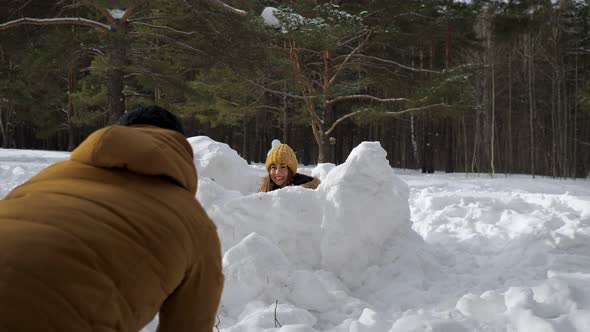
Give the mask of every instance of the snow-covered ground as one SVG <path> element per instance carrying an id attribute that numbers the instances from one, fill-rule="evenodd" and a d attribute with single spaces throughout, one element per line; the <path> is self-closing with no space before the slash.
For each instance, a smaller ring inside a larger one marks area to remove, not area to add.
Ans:
<path id="1" fill-rule="evenodd" d="M 251 331 L 282 332 L 330 331 L 334 332 L 503 331 L 573 332 L 590 331 L 590 180 L 562 180 L 525 176 L 502 176 L 447 174 L 424 175 L 413 171 L 391 169 L 378 142 L 366 142 L 356 147 L 343 165 L 300 166 L 301 172 L 321 177 L 322 183 L 316 191 L 295 187 L 268 193 L 256 193 L 260 179 L 265 173 L 263 165 L 249 165 L 228 146 L 205 137 L 193 137 L 188 140 L 193 147 L 199 176 L 198 198 L 217 224 L 224 252 L 225 287 L 219 314 L 218 329 L 223 332 Z M 67 158 L 67 153 L 44 151 L 0 150 L 0 197 L 50 163 Z M 156 320 L 142 330 L 155 332 Z"/>

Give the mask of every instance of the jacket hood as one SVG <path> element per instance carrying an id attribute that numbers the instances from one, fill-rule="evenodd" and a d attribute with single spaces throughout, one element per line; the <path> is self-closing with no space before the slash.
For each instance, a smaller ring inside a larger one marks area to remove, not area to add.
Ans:
<path id="1" fill-rule="evenodd" d="M 103 168 L 115 168 L 126 169 L 134 173 L 151 176 L 167 176 L 192 193 L 196 193 L 197 187 L 197 174 L 193 159 L 192 148 L 183 135 L 174 131 L 151 126 L 140 125 L 134 126 L 121 126 L 115 125 L 95 131 L 72 152 L 70 160 Z"/>

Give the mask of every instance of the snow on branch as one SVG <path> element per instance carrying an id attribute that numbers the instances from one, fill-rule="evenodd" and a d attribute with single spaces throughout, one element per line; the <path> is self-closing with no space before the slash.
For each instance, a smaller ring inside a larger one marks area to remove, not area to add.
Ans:
<path id="1" fill-rule="evenodd" d="M 146 0 L 145 1 L 141 1 L 133 5 L 126 9 L 116 8 L 109 9 L 101 6 L 95 5 L 95 8 L 101 12 L 102 14 L 112 26 L 117 27 L 121 25 L 125 25 L 131 15 L 135 14 L 139 8 L 149 2 Z"/>
<path id="2" fill-rule="evenodd" d="M 110 15 L 111 17 L 115 19 L 119 19 L 119 20 L 124 17 L 125 13 L 125 10 L 117 9 L 107 9 L 107 11 Z"/>
<path id="3" fill-rule="evenodd" d="M 112 30 L 110 26 L 99 22 L 79 17 L 49 18 L 44 19 L 30 18 L 25 17 L 15 20 L 10 21 L 0 24 L 0 30 L 8 29 L 12 27 L 26 24 L 33 25 L 48 25 L 69 24 L 82 25 L 94 28 L 103 31 L 107 31 Z"/>

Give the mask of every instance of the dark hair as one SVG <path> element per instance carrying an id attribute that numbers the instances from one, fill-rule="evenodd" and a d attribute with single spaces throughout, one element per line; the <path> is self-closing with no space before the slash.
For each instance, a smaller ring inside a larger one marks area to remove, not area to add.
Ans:
<path id="1" fill-rule="evenodd" d="M 119 120 L 118 124 L 123 126 L 140 125 L 150 125 L 172 130 L 176 131 L 184 135 L 184 132 L 181 124 L 177 117 L 172 113 L 156 105 L 152 105 L 150 106 L 138 106 L 131 111 L 125 112 Z"/>

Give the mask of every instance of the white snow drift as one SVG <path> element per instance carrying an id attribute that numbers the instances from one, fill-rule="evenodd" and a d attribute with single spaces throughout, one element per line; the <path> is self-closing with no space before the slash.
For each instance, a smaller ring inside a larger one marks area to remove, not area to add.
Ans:
<path id="1" fill-rule="evenodd" d="M 343 332 L 490 331 L 590 331 L 590 182 L 583 180 L 557 180 L 522 176 L 468 177 L 463 174 L 422 175 L 412 171 L 392 170 L 378 142 L 363 143 L 353 150 L 343 165 L 322 164 L 312 167 L 300 166 L 301 171 L 322 178 L 322 183 L 317 190 L 292 187 L 268 193 L 255 193 L 266 170 L 259 165 L 250 165 L 228 146 L 205 137 L 190 138 L 199 175 L 199 199 L 217 225 L 224 253 L 223 263 L 226 283 L 219 313 L 219 329 L 224 332 L 251 331 L 284 332 L 320 331 Z M 0 150 L 0 196 L 52 162 L 67 158 L 67 153 L 15 150 Z M 143 331 L 155 331 L 156 319 Z"/>

